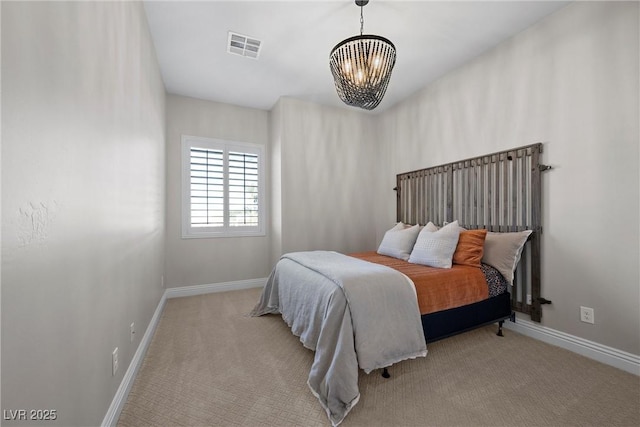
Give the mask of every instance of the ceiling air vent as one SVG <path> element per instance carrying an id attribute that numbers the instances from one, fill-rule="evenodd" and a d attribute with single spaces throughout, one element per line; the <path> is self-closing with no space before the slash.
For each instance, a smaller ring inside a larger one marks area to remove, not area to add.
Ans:
<path id="1" fill-rule="evenodd" d="M 255 59 L 257 59 L 259 55 L 262 41 L 241 34 L 228 31 L 228 44 L 227 49 L 228 53 L 235 54 Z"/>

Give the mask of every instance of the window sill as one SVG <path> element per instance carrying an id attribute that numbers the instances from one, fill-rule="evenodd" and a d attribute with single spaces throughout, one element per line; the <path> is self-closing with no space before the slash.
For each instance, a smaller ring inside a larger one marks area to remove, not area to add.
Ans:
<path id="1" fill-rule="evenodd" d="M 232 232 L 234 233 L 227 232 L 223 232 L 215 233 L 211 232 L 193 233 L 188 234 L 184 232 L 181 237 L 183 239 L 193 239 L 216 238 L 227 238 L 250 237 L 265 237 L 267 232 L 261 231 L 256 231 L 254 232 Z"/>

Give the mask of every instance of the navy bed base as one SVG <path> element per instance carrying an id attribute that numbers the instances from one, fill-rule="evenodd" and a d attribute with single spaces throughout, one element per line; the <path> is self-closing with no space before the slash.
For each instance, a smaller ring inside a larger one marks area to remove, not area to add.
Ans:
<path id="1" fill-rule="evenodd" d="M 422 323 L 425 336 L 427 343 L 429 343 L 489 324 L 499 322 L 500 326 L 499 334 L 501 335 L 501 328 L 502 322 L 507 319 L 513 319 L 513 312 L 511 308 L 511 297 L 509 291 L 505 293 L 468 305 L 424 315 L 422 315 Z"/>

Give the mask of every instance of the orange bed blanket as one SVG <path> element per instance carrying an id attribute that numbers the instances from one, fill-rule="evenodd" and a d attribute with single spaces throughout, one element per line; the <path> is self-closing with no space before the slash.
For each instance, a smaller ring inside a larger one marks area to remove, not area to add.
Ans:
<path id="1" fill-rule="evenodd" d="M 480 268 L 454 264 L 451 269 L 436 268 L 412 263 L 391 257 L 380 255 L 375 252 L 350 253 L 350 256 L 371 262 L 384 265 L 395 269 L 403 273 L 411 279 L 415 285 L 420 313 L 427 314 L 477 302 L 488 298 L 488 286 L 484 274 Z"/>

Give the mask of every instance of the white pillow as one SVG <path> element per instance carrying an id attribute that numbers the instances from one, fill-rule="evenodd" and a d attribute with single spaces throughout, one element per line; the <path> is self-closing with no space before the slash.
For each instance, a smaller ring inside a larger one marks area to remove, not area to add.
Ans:
<path id="1" fill-rule="evenodd" d="M 463 231 L 468 231 L 467 229 L 461 226 L 459 226 L 460 230 Z M 444 223 L 445 226 L 451 223 L 446 221 Z"/>
<path id="2" fill-rule="evenodd" d="M 414 263 L 441 268 L 452 268 L 452 258 L 458 242 L 460 231 L 457 220 L 435 231 L 431 231 L 431 227 L 425 226 L 419 234 L 408 261 Z"/>
<path id="3" fill-rule="evenodd" d="M 425 228 L 429 231 L 434 232 L 439 230 L 441 228 L 437 226 L 430 221 L 425 225 L 424 229 Z"/>
<path id="4" fill-rule="evenodd" d="M 401 221 L 395 226 L 386 232 L 380 245 L 377 251 L 378 254 L 385 255 L 404 260 L 408 260 L 413 247 L 416 241 L 420 229 L 419 225 L 409 226 L 407 229 Z"/>
<path id="5" fill-rule="evenodd" d="M 497 269 L 504 277 L 509 284 L 513 286 L 514 272 L 520 259 L 523 248 L 532 230 L 527 230 L 518 232 L 505 232 L 501 233 L 495 232 L 488 232 L 485 239 L 482 262 L 490 265 Z"/>

